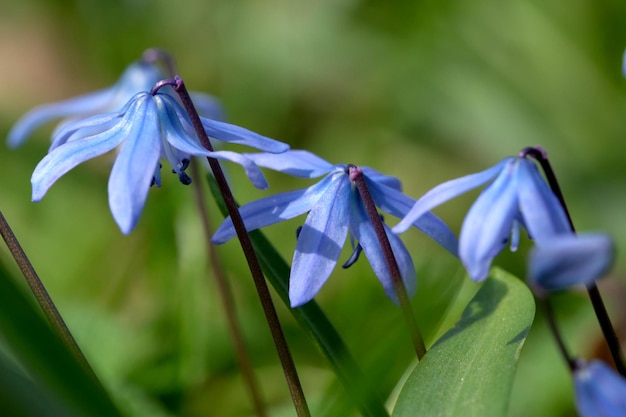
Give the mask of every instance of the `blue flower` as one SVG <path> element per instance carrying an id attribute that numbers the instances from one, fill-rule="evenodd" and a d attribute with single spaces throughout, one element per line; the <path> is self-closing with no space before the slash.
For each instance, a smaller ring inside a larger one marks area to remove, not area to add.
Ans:
<path id="1" fill-rule="evenodd" d="M 246 204 L 240 209 L 247 231 L 255 230 L 308 212 L 305 222 L 299 233 L 291 269 L 289 294 L 292 307 L 297 307 L 311 300 L 324 284 L 334 268 L 349 233 L 354 248 L 354 239 L 358 242 L 365 254 L 374 272 L 381 282 L 388 297 L 397 303 L 397 297 L 378 240 L 360 197 L 349 177 L 346 165 L 333 165 L 306 151 L 291 151 L 278 155 L 265 154 L 247 155 L 258 165 L 300 177 L 311 178 L 326 174 L 325 178 L 309 188 L 279 194 Z M 367 167 L 362 167 L 362 172 L 375 204 L 383 211 L 398 217 L 403 217 L 415 202 L 400 191 L 400 182 L 395 178 L 387 176 Z M 431 213 L 426 213 L 413 224 L 451 252 L 456 253 L 457 242 L 454 235 L 441 220 Z M 412 295 L 416 291 L 415 269 L 409 254 L 403 243 L 385 227 L 408 293 Z M 235 233 L 231 219 L 227 218 L 218 229 L 211 240 L 215 243 L 220 244 L 234 237 Z"/>
<path id="2" fill-rule="evenodd" d="M 576 396 L 576 406 L 581 417 L 626 417 L 626 380 L 606 364 L 598 360 L 594 360 L 589 363 L 582 364 L 574 373 L 574 381 Z"/>
<path id="3" fill-rule="evenodd" d="M 605 234 L 586 234 L 582 235 L 564 234 L 545 239 L 540 246 L 534 247 L 529 256 L 528 274 L 530 283 L 534 290 L 540 294 L 565 289 L 577 285 L 589 285 L 606 274 L 612 266 L 615 256 L 615 246 L 612 238 Z"/>
<path id="4" fill-rule="evenodd" d="M 67 123 L 93 115 L 119 111 L 136 94 L 143 91 L 149 91 L 157 82 L 166 77 L 158 65 L 140 60 L 130 65 L 123 73 L 118 81 L 111 87 L 81 96 L 56 103 L 48 104 L 37 107 L 26 113 L 12 128 L 8 135 L 7 143 L 11 147 L 20 146 L 35 129 L 48 122 L 60 118 L 67 118 L 58 128 L 62 128 Z M 190 95 L 200 115 L 216 120 L 223 120 L 223 112 L 217 100 L 211 96 L 195 92 Z"/>
<path id="5" fill-rule="evenodd" d="M 174 98 L 167 93 L 160 92 L 155 95 L 144 92 L 135 95 L 120 111 L 98 115 L 66 124 L 55 133 L 49 153 L 36 167 L 31 179 L 33 190 L 32 201 L 39 201 L 55 181 L 78 164 L 112 150 L 122 144 L 109 177 L 109 203 L 113 216 L 123 233 L 130 233 L 136 225 L 146 200 L 148 191 L 152 183 L 160 184 L 159 157 L 163 156 L 169 161 L 182 182 L 187 184 L 191 181 L 185 172 L 191 155 L 229 160 L 242 165 L 253 183 L 260 188 L 266 188 L 267 184 L 262 173 L 253 161 L 238 153 L 227 151 L 211 152 L 202 147 L 196 137 L 187 114 Z M 213 139 L 250 146 L 269 152 L 283 152 L 289 149 L 288 145 L 262 136 L 243 128 L 217 121 L 201 118 L 208 135 Z"/>
<path id="6" fill-rule="evenodd" d="M 420 198 L 402 221 L 392 229 L 396 233 L 404 232 L 424 213 L 449 200 L 489 181 L 496 178 L 480 195 L 467 214 L 463 223 L 459 240 L 459 255 L 471 278 L 476 281 L 481 281 L 487 277 L 493 259 L 511 240 L 511 248 L 516 249 L 519 239 L 519 225 L 524 226 L 537 245 L 544 239 L 561 233 L 572 233 L 568 219 L 561 205 L 540 174 L 535 164 L 524 157 L 511 157 L 484 171 L 446 182 L 434 188 Z"/>

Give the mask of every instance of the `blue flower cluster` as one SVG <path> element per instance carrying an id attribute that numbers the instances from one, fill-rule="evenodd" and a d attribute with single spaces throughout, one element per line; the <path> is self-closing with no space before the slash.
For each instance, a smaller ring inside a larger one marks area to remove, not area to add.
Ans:
<path id="1" fill-rule="evenodd" d="M 84 96 L 34 109 L 17 122 L 8 137 L 9 146 L 18 146 L 40 125 L 57 118 L 64 118 L 53 134 L 49 151 L 33 171 L 32 180 L 32 201 L 40 201 L 58 179 L 78 164 L 119 148 L 108 182 L 109 204 L 113 217 L 124 234 L 130 233 L 137 225 L 151 185 L 161 186 L 160 159 L 167 160 L 183 185 L 192 182 L 185 172 L 193 155 L 227 160 L 241 165 L 255 187 L 265 189 L 267 185 L 261 167 L 302 178 L 324 178 L 310 187 L 271 196 L 243 205 L 240 210 L 246 229 L 250 231 L 307 214 L 303 225 L 298 234 L 292 261 L 289 295 L 293 308 L 307 303 L 318 293 L 333 271 L 348 237 L 355 253 L 349 264 L 363 251 L 389 299 L 397 303 L 398 296 L 372 220 L 347 165 L 334 165 L 307 151 L 289 149 L 288 145 L 222 121 L 221 110 L 216 100 L 207 95 L 193 94 L 192 100 L 199 111 L 201 124 L 208 137 L 225 143 L 244 145 L 259 149 L 262 153 L 237 153 L 229 150 L 207 150 L 197 138 L 190 117 L 171 87 L 152 89 L 165 75 L 154 62 L 143 60 L 131 65 L 113 87 Z M 589 285 L 607 273 L 613 263 L 615 250 L 612 239 L 605 234 L 576 235 L 562 203 L 526 152 L 503 160 L 491 168 L 446 182 L 432 189 L 417 201 L 402 193 L 400 180 L 367 167 L 359 168 L 376 209 L 400 219 L 394 228 L 383 226 L 408 294 L 413 296 L 417 287 L 415 268 L 408 250 L 397 235 L 414 226 L 460 259 L 472 280 L 480 281 L 487 278 L 494 258 L 508 245 L 515 251 L 520 239 L 520 228 L 525 229 L 535 245 L 529 257 L 528 273 L 530 285 L 539 296 L 579 285 Z M 580 365 L 574 374 L 579 410 L 583 416 L 599 415 L 599 409 L 608 409 L 607 416 L 624 416 L 626 382 L 600 362 Z M 445 223 L 430 210 L 468 191 L 488 183 L 467 214 L 458 239 Z M 228 217 L 213 235 L 212 243 L 223 243 L 236 236 L 232 220 Z"/>
<path id="2" fill-rule="evenodd" d="M 263 189 L 268 186 L 260 166 L 298 177 L 313 178 L 326 175 L 319 183 L 308 188 L 272 196 L 244 205 L 241 212 L 248 231 L 308 213 L 298 238 L 292 264 L 290 297 L 292 305 L 298 306 L 312 299 L 330 276 L 348 235 L 357 255 L 362 249 L 390 299 L 397 301 L 373 228 L 345 165 L 334 165 L 306 151 L 289 151 L 288 145 L 220 120 L 222 113 L 216 99 L 195 93 L 191 98 L 199 110 L 202 126 L 208 136 L 224 143 L 242 144 L 264 151 L 256 154 L 243 154 L 225 150 L 212 151 L 204 148 L 196 136 L 189 117 L 171 87 L 151 90 L 165 76 L 159 66 L 144 59 L 131 65 L 113 87 L 77 98 L 36 108 L 24 116 L 9 133 L 8 144 L 17 147 L 40 125 L 55 118 L 65 118 L 54 132 L 49 152 L 36 167 L 32 176 L 32 201 L 40 201 L 56 180 L 80 163 L 118 148 L 108 187 L 110 209 L 122 232 L 130 233 L 137 224 L 151 185 L 161 186 L 160 159 L 166 159 L 183 184 L 192 182 L 185 171 L 193 155 L 227 160 L 241 165 L 254 185 Z M 588 284 L 605 273 L 614 258 L 610 237 L 582 238 L 573 234 L 566 212 L 534 164 L 525 153 L 505 159 L 489 169 L 441 184 L 416 201 L 402 193 L 400 181 L 369 168 L 361 168 L 377 208 L 402 220 L 393 229 L 385 228 L 409 294 L 416 289 L 414 266 L 406 248 L 396 235 L 414 225 L 461 260 L 473 280 L 482 281 L 487 277 L 494 257 L 509 243 L 514 251 L 520 239 L 520 227 L 525 228 L 536 245 L 529 268 L 533 288 L 554 291 L 578 284 Z M 469 211 L 461 228 L 459 241 L 444 223 L 429 210 L 484 183 L 489 183 Z M 230 219 L 226 219 L 213 238 L 214 243 L 223 243 L 236 235 Z"/>
<path id="3" fill-rule="evenodd" d="M 183 184 L 188 184 L 192 181 L 185 172 L 192 156 L 204 156 L 231 161 L 241 165 L 254 185 L 262 189 L 267 188 L 267 183 L 261 171 L 249 158 L 232 151 L 209 151 L 201 145 L 193 129 L 188 115 L 178 102 L 171 87 L 166 87 L 153 94 L 152 87 L 165 76 L 156 64 L 141 61 L 130 66 L 115 86 L 105 90 L 62 102 L 35 108 L 18 121 L 8 135 L 9 146 L 18 146 L 41 124 L 58 117 L 67 117 L 54 131 L 49 152 L 36 167 L 31 178 L 33 201 L 40 201 L 57 179 L 79 164 L 119 147 L 119 151 L 112 169 L 108 186 L 110 208 L 114 218 L 123 233 L 128 234 L 135 228 L 144 207 L 150 185 L 161 186 L 160 158 L 166 159 Z M 210 138 L 226 143 L 242 144 L 267 152 L 286 152 L 290 146 L 240 127 L 213 119 L 221 117 L 221 110 L 216 100 L 206 95 L 196 93 L 191 96 L 200 114 L 203 127 Z"/>

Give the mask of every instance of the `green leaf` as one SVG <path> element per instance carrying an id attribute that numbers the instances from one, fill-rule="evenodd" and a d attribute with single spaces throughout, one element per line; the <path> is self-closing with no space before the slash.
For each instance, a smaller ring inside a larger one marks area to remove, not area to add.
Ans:
<path id="1" fill-rule="evenodd" d="M 30 417 L 35 416 L 58 417 L 76 417 L 76 415 L 67 408 L 62 406 L 59 401 L 44 390 L 34 381 L 27 376 L 17 365 L 13 360 L 0 350 L 0 403 L 2 406 L 2 415 L 14 417 Z"/>
<path id="2" fill-rule="evenodd" d="M 288 291 L 290 267 L 267 239 L 262 232 L 257 230 L 249 233 L 262 268 L 267 279 L 298 322 L 311 336 L 317 343 L 329 362 L 342 385 L 364 417 L 388 417 L 388 414 L 379 396 L 362 373 L 339 334 L 322 310 L 314 300 L 300 307 L 294 308 L 290 307 Z M 228 213 L 219 190 L 213 177 L 209 174 L 208 179 L 211 190 L 220 210 L 225 217 Z"/>
<path id="3" fill-rule="evenodd" d="M 2 264 L 0 264 L 0 334 L 13 355 L 41 389 L 51 395 L 59 407 L 70 410 L 66 415 L 92 417 L 117 417 L 121 415 L 97 381 L 80 366 L 68 349 L 53 332 L 35 304 L 13 280 Z M 6 374 L 4 379 L 0 379 L 0 384 L 8 383 L 9 378 L 16 380 L 20 376 Z M 13 401 L 30 401 L 28 396 L 16 396 Z M 23 404 L 24 409 L 29 409 L 33 404 Z M 19 386 L 28 386 L 31 382 L 25 381 Z"/>
<path id="4" fill-rule="evenodd" d="M 491 275 L 464 311 L 460 321 L 435 344 L 412 372 L 401 391 L 392 417 L 426 416 L 433 417 L 485 417 L 497 417 L 506 415 L 519 354 L 534 318 L 535 307 L 533 297 L 523 282 L 502 270 L 493 270 Z"/>

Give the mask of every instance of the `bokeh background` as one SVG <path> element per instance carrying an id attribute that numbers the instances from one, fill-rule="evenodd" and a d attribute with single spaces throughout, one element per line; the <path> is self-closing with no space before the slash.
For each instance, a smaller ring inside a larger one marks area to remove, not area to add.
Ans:
<path id="1" fill-rule="evenodd" d="M 443 181 L 483 169 L 529 145 L 541 145 L 549 152 L 578 230 L 606 230 L 613 234 L 620 249 L 626 246 L 626 168 L 624 157 L 626 130 L 626 87 L 621 68 L 626 39 L 626 3 L 618 0 L 532 1 L 459 1 L 292 0 L 72 1 L 1 0 L 0 9 L 0 137 L 27 109 L 112 85 L 125 67 L 149 47 L 159 46 L 173 53 L 189 89 L 212 93 L 222 101 L 229 121 L 320 155 L 331 162 L 366 165 L 402 179 L 407 194 L 416 197 Z M 191 189 L 165 173 L 161 189 L 152 189 L 138 228 L 127 237 L 120 234 L 108 210 L 106 187 L 112 154 L 83 164 L 60 179 L 39 204 L 30 202 L 30 174 L 48 148 L 52 124 L 40 129 L 21 149 L 0 151 L 0 206 L 97 372 L 129 415 L 174 416 L 245 416 L 250 414 L 210 268 Z M 392 396 L 397 381 L 412 364 L 411 348 L 399 311 L 388 301 L 364 259 L 348 270 L 337 269 L 317 298 L 383 397 Z M 413 304 L 430 343 L 452 324 L 477 286 L 465 279 L 458 262 L 415 230 L 404 235 L 418 269 L 419 289 Z M 509 416 L 574 416 L 571 382 L 539 315 L 522 353 Z M 230 278 L 244 332 L 272 415 L 291 415 L 289 398 L 266 325 L 236 242 L 219 248 Z M 281 305 L 279 311 L 315 415 L 354 415 L 322 355 Z M 603 355 L 599 334 L 584 293 L 557 296 L 558 311 L 573 351 L 583 356 Z M 240 203 L 277 192 L 308 186 L 310 182 L 268 173 L 270 191 L 255 191 L 236 165 L 229 172 Z M 601 287 L 616 323 L 626 326 L 624 258 L 618 254 L 617 266 Z M 300 219 L 267 229 L 266 233 L 289 261 Z M 477 192 L 436 210 L 456 232 Z M 496 263 L 523 278 L 527 241 L 517 254 L 503 253 Z M 0 259 L 18 273 L 4 247 Z M 212 203 L 210 217 L 216 226 L 221 217 Z"/>

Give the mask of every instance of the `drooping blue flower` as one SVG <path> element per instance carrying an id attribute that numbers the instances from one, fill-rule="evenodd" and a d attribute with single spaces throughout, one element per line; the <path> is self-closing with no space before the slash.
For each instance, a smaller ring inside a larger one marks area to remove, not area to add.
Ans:
<path id="1" fill-rule="evenodd" d="M 136 93 L 150 90 L 157 82 L 166 77 L 160 67 L 154 63 L 139 60 L 128 67 L 113 86 L 91 93 L 59 102 L 39 106 L 29 111 L 14 124 L 7 137 L 7 144 L 11 147 L 18 147 L 40 126 L 55 119 L 66 118 L 60 125 L 57 131 L 62 128 L 68 123 L 94 115 L 120 111 Z M 203 93 L 191 92 L 191 97 L 200 115 L 215 120 L 223 120 L 223 112 L 217 100 L 211 96 Z"/>
<path id="2" fill-rule="evenodd" d="M 542 244 L 533 248 L 529 255 L 528 274 L 530 284 L 537 292 L 542 293 L 561 290 L 578 285 L 589 285 L 606 274 L 612 266 L 615 256 L 615 245 L 611 236 L 604 234 L 585 234 L 581 235 L 565 234 L 551 237 L 544 240 Z"/>
<path id="3" fill-rule="evenodd" d="M 576 403 L 577 409 L 581 417 L 626 417 L 626 380 L 615 371 L 603 362 L 598 360 L 594 360 L 590 362 L 582 364 L 574 373 L 574 381 L 576 397 Z"/>
<path id="4" fill-rule="evenodd" d="M 78 164 L 112 150 L 121 145 L 110 175 L 108 188 L 111 211 L 122 232 L 126 234 L 133 230 L 139 218 L 152 183 L 160 184 L 159 156 L 166 158 L 183 183 L 187 184 L 191 181 L 185 172 L 191 155 L 204 156 L 232 161 L 242 165 L 254 185 L 260 188 L 266 188 L 267 184 L 261 171 L 252 161 L 241 154 L 229 151 L 219 151 L 211 152 L 202 147 L 197 138 L 185 111 L 172 96 L 162 91 L 154 95 L 146 91 L 135 95 L 120 111 L 98 115 L 66 124 L 55 133 L 49 153 L 36 167 L 31 179 L 33 190 L 32 201 L 39 201 L 55 181 Z M 226 142 L 242 144 L 269 152 L 283 152 L 289 149 L 288 145 L 262 136 L 243 128 L 217 121 L 201 118 L 207 133 L 211 138 Z"/>
<path id="5" fill-rule="evenodd" d="M 544 239 L 559 234 L 572 234 L 567 217 L 557 198 L 548 186 L 533 162 L 524 157 L 511 157 L 484 171 L 446 182 L 432 189 L 419 199 L 401 222 L 393 228 L 394 233 L 403 233 L 421 216 L 435 207 L 455 197 L 496 178 L 479 196 L 464 219 L 459 240 L 459 255 L 471 278 L 476 281 L 481 281 L 487 277 L 493 259 L 510 241 L 512 249 L 516 249 L 519 239 L 519 226 L 524 226 L 538 246 Z"/>
<path id="6" fill-rule="evenodd" d="M 333 165 L 309 152 L 293 150 L 279 155 L 265 154 L 246 154 L 258 165 L 300 177 L 311 178 L 326 174 L 325 178 L 311 187 L 279 194 L 248 203 L 240 208 L 244 223 L 249 231 L 261 228 L 308 212 L 305 222 L 299 232 L 291 269 L 289 294 L 292 307 L 297 307 L 311 300 L 326 282 L 336 264 L 348 235 L 359 243 L 376 275 L 382 284 L 388 297 L 397 303 L 397 296 L 379 243 L 360 196 L 349 177 L 347 165 Z M 400 182 L 395 178 L 384 175 L 370 168 L 361 167 L 365 180 L 376 206 L 385 212 L 397 217 L 403 217 L 413 205 L 414 200 L 400 192 Z M 430 213 L 425 213 L 414 225 L 451 252 L 456 255 L 457 242 L 455 236 L 439 218 Z M 385 227 L 408 293 L 412 296 L 416 289 L 415 269 L 410 256 L 402 241 Z M 236 236 L 230 217 L 222 223 L 211 240 L 219 245 Z"/>

